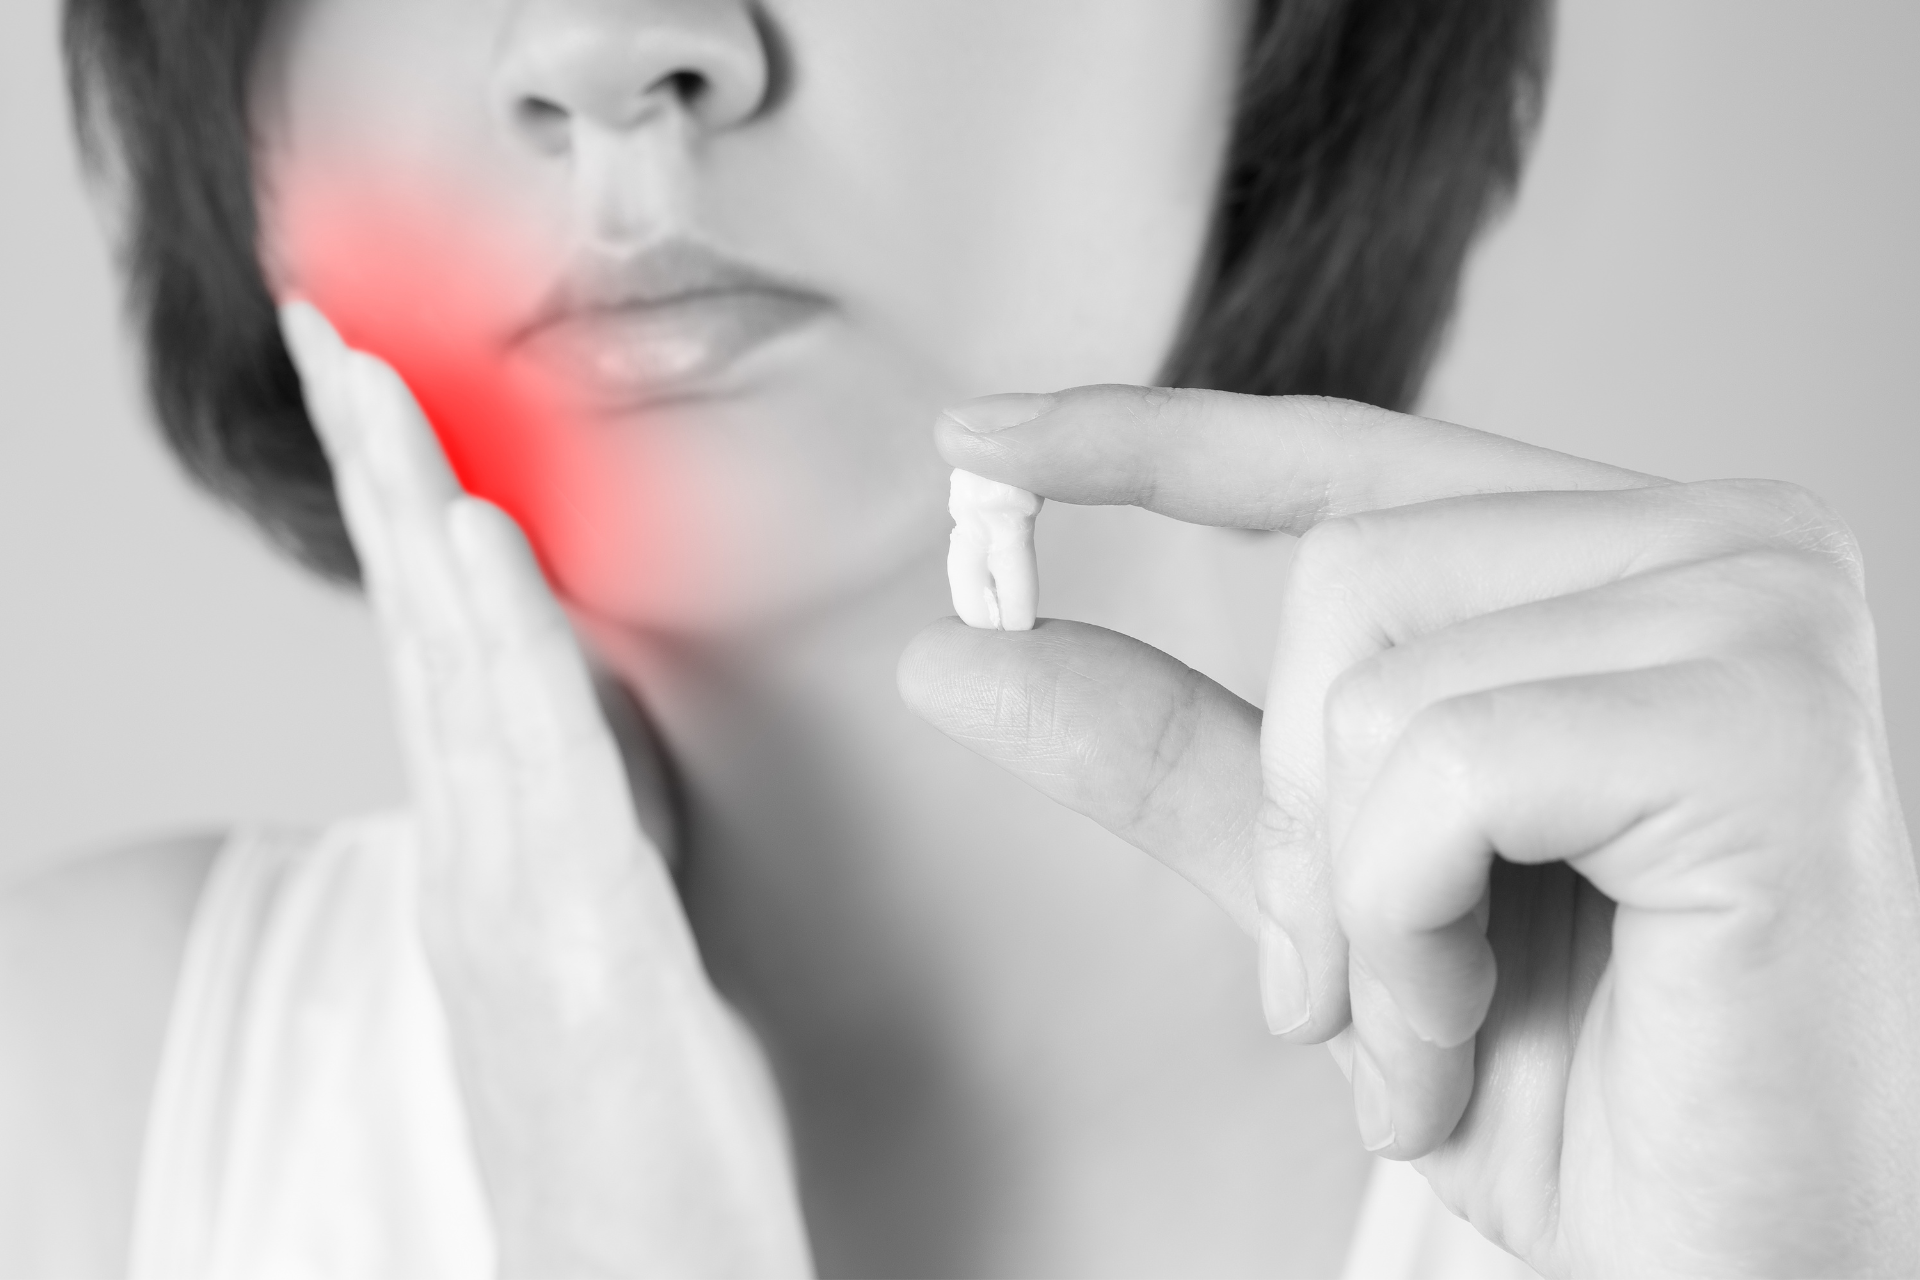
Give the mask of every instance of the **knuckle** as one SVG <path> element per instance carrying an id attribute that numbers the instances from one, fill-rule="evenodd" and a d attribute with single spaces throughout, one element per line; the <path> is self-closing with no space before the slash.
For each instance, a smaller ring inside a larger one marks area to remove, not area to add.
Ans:
<path id="1" fill-rule="evenodd" d="M 1291 395 L 1277 398 L 1291 417 L 1328 429 L 1366 430 L 1378 425 L 1384 415 L 1381 409 L 1363 402 L 1321 395 Z"/>
<path id="2" fill-rule="evenodd" d="M 1148 419 L 1159 420 L 1177 416 L 1180 410 L 1194 407 L 1195 396 L 1181 389 L 1147 386 L 1139 389 L 1136 400 L 1140 413 Z"/>
<path id="3" fill-rule="evenodd" d="M 1331 862 L 1329 872 L 1331 905 L 1342 928 L 1357 943 L 1364 945 L 1368 921 L 1378 914 L 1382 881 L 1388 878 L 1380 874 L 1379 858 L 1360 855 L 1350 846 L 1337 851 Z"/>
<path id="4" fill-rule="evenodd" d="M 1334 679 L 1328 690 L 1324 709 L 1327 750 L 1330 757 L 1353 757 L 1373 750 L 1396 734 L 1407 716 L 1395 666 L 1388 652 L 1349 667 Z"/>
<path id="5" fill-rule="evenodd" d="M 1409 718 L 1394 748 L 1409 766 L 1419 770 L 1446 793 L 1468 800 L 1474 792 L 1475 765 L 1482 753 L 1480 743 L 1498 739 L 1500 722 L 1514 700 L 1526 696 L 1521 688 L 1491 690 L 1454 696 L 1427 705 Z"/>
<path id="6" fill-rule="evenodd" d="M 1817 596 L 1826 594 L 1832 573 L 1827 562 L 1803 550 L 1776 545 L 1740 551 L 1725 557 L 1723 564 L 1731 570 L 1736 580 L 1751 592 L 1762 597 L 1790 600 L 1809 592 Z"/>
<path id="7" fill-rule="evenodd" d="M 1850 798 L 1877 776 L 1879 735 L 1875 696 L 1832 664 L 1805 662 L 1797 654 L 1765 650 L 1695 659 L 1676 669 L 1686 682 L 1676 691 L 1681 704 L 1690 708 L 1681 723 L 1722 767 L 1707 774 L 1707 790 L 1722 802 L 1708 807 L 1720 817 L 1722 842 L 1744 849 L 1787 848 L 1802 850 L 1819 845 L 1781 839 L 1787 825 L 1807 815 L 1845 812 Z"/>
<path id="8" fill-rule="evenodd" d="M 1850 567 L 1825 551 L 1774 546 L 1738 553 L 1722 561 L 1722 570 L 1740 589 L 1754 618 L 1754 639 L 1761 647 L 1789 650 L 1822 665 L 1836 661 L 1850 665 L 1871 654 L 1874 625 L 1864 596 Z"/>
<path id="9" fill-rule="evenodd" d="M 1266 781 L 1256 821 L 1256 847 L 1265 850 L 1306 852 L 1319 849 L 1323 845 L 1324 806 L 1317 791 L 1284 778 L 1270 777 Z"/>
<path id="10" fill-rule="evenodd" d="M 1431 909 L 1403 861 L 1408 850 L 1371 848 L 1360 853 L 1348 849 L 1333 860 L 1331 897 L 1335 915 L 1358 953 L 1378 955 L 1393 947 L 1395 941 L 1429 931 Z"/>
<path id="11" fill-rule="evenodd" d="M 1075 388 L 1070 394 L 1094 414 L 1128 422 L 1145 429 L 1163 429 L 1184 426 L 1195 413 L 1206 411 L 1207 393 L 1190 389 L 1132 385 L 1121 383 L 1101 383 Z"/>
<path id="12" fill-rule="evenodd" d="M 1118 428 L 1117 432 L 1103 432 L 1103 448 L 1110 450 L 1109 459 L 1120 468 L 1121 493 L 1129 504 L 1153 506 L 1170 451 L 1178 451 L 1187 436 L 1206 421 L 1212 410 L 1212 393 L 1198 390 L 1110 383 L 1082 386 L 1065 393 L 1076 410 L 1091 419 Z"/>
<path id="13" fill-rule="evenodd" d="M 1280 398 L 1275 405 L 1310 434 L 1342 444 L 1335 447 L 1374 448 L 1370 441 L 1387 420 L 1397 420 L 1399 416 L 1360 402 L 1329 397 L 1300 395 Z M 1348 484 L 1340 478 L 1340 468 L 1323 468 L 1310 487 L 1296 480 L 1292 505 L 1310 520 L 1323 521 L 1353 495 L 1342 493 Z"/>
<path id="14" fill-rule="evenodd" d="M 1806 888 L 1804 876 L 1818 875 L 1855 842 L 1834 829 L 1835 818 L 1869 809 L 1885 783 L 1875 704 L 1841 679 L 1778 663 L 1722 660 L 1700 674 L 1712 692 L 1701 707 L 1712 718 L 1701 734 L 1727 766 L 1710 777 L 1707 812 L 1714 816 L 1709 847 L 1742 852 L 1741 879 L 1750 906 L 1784 901 Z"/>
<path id="15" fill-rule="evenodd" d="M 1855 533 L 1829 501 L 1805 486 L 1794 482 L 1768 479 L 1735 479 L 1706 482 L 1687 488 L 1710 493 L 1739 513 L 1767 545 L 1810 555 L 1838 569 L 1858 590 L 1863 580 L 1861 548 Z"/>
<path id="16" fill-rule="evenodd" d="M 1299 591 L 1311 599 L 1345 598 L 1354 594 L 1357 586 L 1375 574 L 1383 557 L 1379 538 L 1371 522 L 1361 515 L 1327 519 L 1313 526 L 1298 540 L 1288 580 L 1289 592 Z"/>

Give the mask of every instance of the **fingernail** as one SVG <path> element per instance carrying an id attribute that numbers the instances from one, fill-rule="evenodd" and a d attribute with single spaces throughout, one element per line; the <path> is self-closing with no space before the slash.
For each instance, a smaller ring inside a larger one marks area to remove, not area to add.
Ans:
<path id="1" fill-rule="evenodd" d="M 1312 1015 L 1304 966 L 1298 951 L 1286 931 L 1273 920 L 1263 918 L 1259 938 L 1259 969 L 1263 1009 L 1270 1031 L 1276 1035 L 1287 1034 L 1305 1025 Z"/>
<path id="2" fill-rule="evenodd" d="M 1383 1076 L 1370 1053 L 1356 1037 L 1352 1045 L 1352 1083 L 1357 1124 L 1364 1147 L 1370 1152 L 1384 1149 L 1395 1141 L 1389 1098 Z"/>
<path id="3" fill-rule="evenodd" d="M 984 434 L 1002 431 L 1032 420 L 1050 410 L 1055 398 L 1052 394 L 1006 393 L 977 398 L 946 409 L 945 414 L 970 432 Z"/>

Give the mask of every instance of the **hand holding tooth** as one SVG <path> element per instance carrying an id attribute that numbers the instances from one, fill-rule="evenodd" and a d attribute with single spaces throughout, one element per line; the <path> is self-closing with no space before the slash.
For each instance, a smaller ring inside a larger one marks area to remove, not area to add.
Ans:
<path id="1" fill-rule="evenodd" d="M 1674 484 L 1466 429 L 1339 401 L 1092 386 L 1021 401 L 1022 417 L 981 432 L 950 413 L 934 429 L 943 458 L 1012 492 L 1083 504 L 1133 503 L 1181 521 L 1297 534 L 1265 706 L 1256 709 L 1171 656 L 1115 632 L 1050 618 L 1029 636 L 989 636 L 946 620 L 923 631 L 901 661 L 902 694 L 933 723 L 1186 874 L 1261 941 L 1268 1022 L 1293 1042 L 1327 1041 L 1351 1080 L 1364 1145 L 1418 1165 L 1448 1205 L 1545 1274 L 1915 1274 L 1920 1227 L 1920 889 L 1891 773 L 1856 545 L 1832 512 L 1794 486 L 1748 481 Z M 956 541 L 956 596 L 980 597 L 973 535 Z"/>

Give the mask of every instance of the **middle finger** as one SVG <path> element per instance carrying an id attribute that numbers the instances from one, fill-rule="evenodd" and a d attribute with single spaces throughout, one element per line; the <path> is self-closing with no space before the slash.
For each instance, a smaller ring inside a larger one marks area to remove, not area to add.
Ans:
<path id="1" fill-rule="evenodd" d="M 1804 522 L 1782 520 L 1777 486 L 1716 483 L 1588 492 L 1498 494 L 1432 502 L 1323 523 L 1302 540 L 1287 580 L 1262 732 L 1263 800 L 1255 891 L 1262 911 L 1262 984 L 1273 1027 L 1296 1041 L 1319 1041 L 1339 1031 L 1349 1020 L 1347 944 L 1331 911 L 1328 850 L 1338 837 L 1339 814 L 1330 809 L 1328 722 L 1330 693 L 1345 674 L 1370 658 L 1471 619 L 1588 589 L 1656 569 L 1808 536 Z M 1506 645 L 1493 667 L 1524 668 L 1541 678 L 1593 669 L 1595 631 L 1541 632 L 1534 646 Z M 1636 632 L 1616 627 L 1622 665 L 1628 660 L 1629 634 L 1658 637 L 1659 628 Z"/>

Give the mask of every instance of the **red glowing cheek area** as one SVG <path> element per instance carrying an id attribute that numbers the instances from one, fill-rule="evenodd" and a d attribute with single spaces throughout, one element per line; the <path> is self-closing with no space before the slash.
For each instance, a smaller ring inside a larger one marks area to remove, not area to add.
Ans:
<path id="1" fill-rule="evenodd" d="M 481 204 L 450 182 L 440 191 L 417 183 L 356 177 L 282 182 L 275 203 L 277 239 L 296 290 L 326 313 L 350 346 L 381 357 L 405 379 L 429 419 L 463 488 L 511 513 L 534 542 L 551 581 L 587 608 L 672 615 L 694 605 L 687 596 L 701 576 L 692 563 L 686 468 L 675 464 L 662 434 L 633 417 L 614 421 L 589 413 L 553 375 L 517 357 L 514 338 L 531 321 L 564 268 L 564 255 L 538 253 L 535 241 L 472 215 Z"/>

